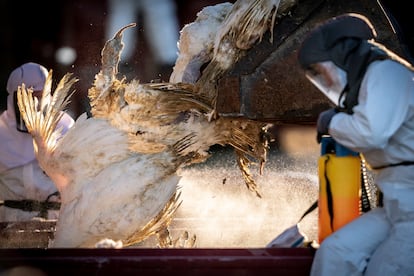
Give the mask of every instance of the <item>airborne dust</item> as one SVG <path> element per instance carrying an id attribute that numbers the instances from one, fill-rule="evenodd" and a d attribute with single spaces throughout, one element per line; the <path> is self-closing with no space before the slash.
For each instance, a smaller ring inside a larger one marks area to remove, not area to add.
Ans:
<path id="1" fill-rule="evenodd" d="M 182 202 L 170 227 L 171 237 L 176 238 L 185 231 L 197 237 L 195 248 L 236 248 L 243 247 L 247 248 L 264 247 L 274 238 L 288 228 L 296 223 L 308 207 L 317 199 L 318 193 L 317 162 L 320 152 L 319 146 L 316 142 L 315 129 L 311 126 L 294 126 L 278 128 L 279 137 L 277 142 L 271 144 L 270 150 L 263 174 L 259 175 L 259 165 L 252 165 L 251 170 L 258 185 L 262 198 L 257 197 L 255 193 L 248 190 L 237 165 L 233 149 L 221 147 L 215 147 L 211 150 L 213 154 L 206 162 L 186 168 L 181 172 L 182 178 L 180 182 Z M 317 208 L 300 222 L 300 230 L 311 240 L 317 240 Z M 157 243 L 150 239 L 137 247 L 154 247 Z"/>

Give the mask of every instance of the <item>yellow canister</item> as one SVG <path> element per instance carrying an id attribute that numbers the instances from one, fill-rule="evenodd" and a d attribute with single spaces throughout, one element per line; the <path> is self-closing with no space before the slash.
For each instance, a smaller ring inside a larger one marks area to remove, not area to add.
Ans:
<path id="1" fill-rule="evenodd" d="M 318 239 L 320 243 L 330 234 L 360 215 L 360 200 L 361 178 L 361 160 L 359 154 L 349 150 L 335 142 L 331 137 L 323 137 L 321 142 L 322 146 L 321 156 L 318 161 L 319 181 L 319 195 L 318 208 L 319 212 L 318 225 Z"/>

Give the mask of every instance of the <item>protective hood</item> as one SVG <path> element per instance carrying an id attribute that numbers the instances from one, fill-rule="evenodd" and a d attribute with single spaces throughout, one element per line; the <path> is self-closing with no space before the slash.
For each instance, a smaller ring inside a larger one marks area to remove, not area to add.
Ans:
<path id="1" fill-rule="evenodd" d="M 17 108 L 15 98 L 17 87 L 24 83 L 29 88 L 33 88 L 34 91 L 38 91 L 43 90 L 48 73 L 45 67 L 35 63 L 26 63 L 16 69 L 11 73 L 7 83 L 7 89 L 9 94 L 7 98 L 7 109 L 0 116 L 0 153 L 0 173 L 6 170 L 27 164 L 33 161 L 35 158 L 32 136 L 28 133 L 19 131 L 18 123 L 16 120 L 16 110 Z M 58 128 L 62 127 L 64 133 L 74 124 L 73 120 L 66 112 L 58 124 Z"/>
<path id="2" fill-rule="evenodd" d="M 34 91 L 42 91 L 44 87 L 48 73 L 47 69 L 43 66 L 36 63 L 30 62 L 22 65 L 11 72 L 8 79 L 7 84 L 8 97 L 7 100 L 7 110 L 10 120 L 16 120 L 16 127 L 19 131 L 28 132 L 20 116 L 17 104 L 17 96 L 16 92 L 19 86 L 21 86 L 24 82 L 26 88 L 30 88 Z"/>
<path id="3" fill-rule="evenodd" d="M 48 73 L 47 69 L 43 66 L 36 63 L 30 62 L 26 63 L 12 71 L 8 79 L 7 84 L 7 90 L 9 94 L 11 94 L 16 91 L 18 87 L 23 83 L 25 84 L 26 88 L 31 88 L 35 91 L 39 91 L 43 90 L 46 80 Z"/>
<path id="4" fill-rule="evenodd" d="M 359 88 L 368 65 L 373 61 L 389 58 L 387 51 L 383 46 L 377 44 L 372 40 L 376 37 L 376 33 L 372 25 L 366 17 L 353 13 L 339 16 L 329 20 L 312 31 L 303 42 L 298 54 L 298 60 L 301 66 L 306 70 L 313 64 L 325 61 L 331 61 L 337 66 L 346 72 L 348 85 L 343 92 L 346 96 L 344 102 L 344 108 L 346 112 L 352 113 L 352 109 L 357 103 Z"/>
<path id="5" fill-rule="evenodd" d="M 303 42 L 298 54 L 298 60 L 302 67 L 306 68 L 311 64 L 328 60 L 332 60 L 332 55 L 331 50 L 336 44 L 344 39 L 352 38 L 359 40 L 370 40 L 376 38 L 376 33 L 374 28 L 367 18 L 359 14 L 349 13 L 331 19 L 317 27 L 307 36 Z"/>

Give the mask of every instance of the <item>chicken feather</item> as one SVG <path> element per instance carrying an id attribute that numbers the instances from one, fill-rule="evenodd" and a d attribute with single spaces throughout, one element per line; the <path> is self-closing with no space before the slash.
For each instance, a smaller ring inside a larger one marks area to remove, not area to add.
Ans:
<path id="1" fill-rule="evenodd" d="M 216 114 L 217 86 L 218 80 L 227 72 L 257 43 L 261 41 L 266 32 L 270 31 L 270 41 L 273 42 L 273 30 L 277 18 L 285 15 L 297 4 L 298 0 L 238 0 L 234 4 L 224 3 L 205 8 L 198 13 L 195 21 L 185 26 L 180 34 L 179 47 L 179 56 L 173 70 L 170 80 L 174 82 L 189 81 L 196 84 L 198 93 L 208 100 L 210 105 L 214 109 L 211 113 L 211 118 L 216 118 L 218 114 Z M 201 68 L 205 63 L 207 65 L 200 74 Z"/>
<path id="2" fill-rule="evenodd" d="M 170 82 L 177 83 L 181 82 L 190 83 L 195 83 L 200 76 L 200 68 L 212 60 L 214 49 L 214 43 L 215 37 L 220 27 L 226 16 L 232 7 L 232 3 L 226 2 L 211 6 L 206 6 L 198 13 L 195 21 L 185 25 L 180 32 L 180 38 L 178 43 L 179 49 L 179 54 L 170 77 Z"/>
<path id="3" fill-rule="evenodd" d="M 216 144 L 232 146 L 235 150 L 238 163 L 247 187 L 260 196 L 257 186 L 249 170 L 250 158 L 258 160 L 262 171 L 268 148 L 267 130 L 271 125 L 243 118 L 218 117 L 215 111 L 216 83 L 223 73 L 231 67 L 245 51 L 259 39 L 274 23 L 279 1 L 264 0 L 250 1 L 238 0 L 222 23 L 226 22 L 216 37 L 211 62 L 196 83 L 154 83 L 142 84 L 137 80 L 128 81 L 124 78 L 118 79 L 118 65 L 123 46 L 122 32 L 135 24 L 128 25 L 118 31 L 111 40 L 107 41 L 102 51 L 102 67 L 88 93 L 91 104 L 92 118 L 83 113 L 76 121 L 74 125 L 62 138 L 60 130 L 56 128 L 62 112 L 69 102 L 71 86 L 77 81 L 68 74 L 64 76 L 52 95 L 52 73 L 48 77 L 38 111 L 38 101 L 32 97 L 31 91 L 22 86 L 18 91 L 18 103 L 24 120 L 33 138 L 39 164 L 55 183 L 61 195 L 62 204 L 54 238 L 50 243 L 50 247 L 91 247 L 105 239 L 119 240 L 125 245 L 133 244 L 155 234 L 159 237 L 161 246 L 173 246 L 179 242 L 169 238 L 167 228 L 180 204 L 179 197 L 179 171 L 182 166 L 207 160 L 209 147 Z"/>
<path id="4" fill-rule="evenodd" d="M 266 159 L 268 141 L 263 138 L 271 124 L 269 124 L 243 118 L 230 118 L 220 117 L 211 122 L 209 115 L 213 109 L 208 99 L 198 93 L 196 85 L 185 83 L 152 83 L 142 84 L 135 80 L 127 82 L 125 78 L 119 79 L 114 68 L 118 65 L 112 61 L 119 61 L 123 45 L 122 32 L 134 25 L 127 25 L 116 33 L 112 39 L 106 42 L 102 51 L 102 68 L 95 78 L 94 84 L 89 90 L 88 96 L 91 101 L 91 113 L 94 118 L 107 118 L 111 125 L 128 133 L 132 142 L 130 148 L 133 152 L 144 153 L 152 153 L 161 152 L 175 143 L 185 138 L 188 139 L 188 144 L 180 153 L 184 156 L 192 156 L 188 160 L 188 164 L 205 161 L 210 155 L 208 151 L 212 145 L 229 145 L 235 148 L 239 155 L 247 155 L 263 164 Z M 250 175 L 247 163 L 238 163 L 249 189 L 260 195 L 256 185 Z"/>
<path id="5" fill-rule="evenodd" d="M 101 240 L 107 238 L 118 240 L 127 245 L 141 241 L 167 227 L 171 221 L 172 216 L 179 206 L 179 167 L 186 162 L 187 157 L 179 154 L 184 149 L 187 142 L 184 138 L 162 152 L 151 154 L 143 154 L 132 152 L 129 148 L 131 143 L 128 133 L 111 126 L 107 120 L 100 118 L 88 118 L 85 113 L 78 118 L 73 126 L 63 137 L 59 138 L 60 129 L 54 129 L 70 97 L 69 91 L 72 84 L 76 81 L 67 73 L 54 92 L 50 104 L 43 106 L 43 110 L 37 110 L 37 100 L 33 98 L 31 90 L 26 90 L 23 84 L 18 90 L 18 104 L 29 131 L 33 137 L 36 148 L 36 155 L 40 165 L 56 185 L 61 195 L 61 206 L 53 240 L 49 243 L 49 247 L 92 247 Z M 52 79 L 50 73 L 45 87 L 50 89 Z"/>

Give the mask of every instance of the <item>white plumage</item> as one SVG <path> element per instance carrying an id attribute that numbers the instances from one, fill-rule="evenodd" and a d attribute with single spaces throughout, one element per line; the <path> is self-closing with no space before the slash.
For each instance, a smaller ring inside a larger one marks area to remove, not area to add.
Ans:
<path id="1" fill-rule="evenodd" d="M 108 41 L 102 51 L 102 69 L 96 76 L 94 84 L 89 91 L 89 97 L 91 101 L 91 112 L 94 118 L 105 118 L 115 127 L 127 132 L 132 142 L 131 150 L 142 153 L 151 153 L 163 151 L 167 147 L 186 138 L 185 147 L 181 149 L 182 156 L 186 156 L 188 163 L 200 162 L 205 160 L 209 155 L 207 151 L 211 146 L 216 144 L 233 146 L 236 150 L 240 167 L 249 189 L 258 193 L 257 187 L 248 170 L 249 161 L 248 157 L 256 159 L 263 164 L 266 158 L 268 142 L 265 137 L 269 124 L 254 121 L 241 118 L 229 118 L 221 117 L 211 121 L 211 114 L 214 110 L 208 98 L 199 94 L 196 85 L 183 83 L 157 83 L 141 84 L 135 80 L 128 82 L 124 79 L 118 80 L 117 75 L 117 68 L 122 47 L 122 33 L 129 25 L 119 31 L 112 40 Z"/>
<path id="2" fill-rule="evenodd" d="M 18 92 L 18 101 L 23 117 L 36 145 L 36 155 L 42 167 L 55 183 L 61 195 L 62 203 L 54 239 L 50 247 L 92 247 L 106 238 L 119 241 L 126 245 L 141 241 L 154 234 L 159 234 L 160 246 L 169 246 L 164 232 L 179 205 L 179 169 L 186 165 L 206 160 L 210 146 L 217 144 L 234 146 L 242 174 L 248 188 L 260 196 L 258 189 L 248 169 L 252 157 L 264 165 L 268 144 L 266 133 L 270 125 L 241 118 L 218 117 L 215 111 L 215 100 L 217 92 L 214 85 L 220 76 L 233 65 L 244 52 L 260 39 L 265 31 L 272 30 L 279 1 L 244 1 L 220 5 L 223 10 L 211 12 L 216 15 L 213 26 L 205 33 L 202 46 L 194 50 L 188 41 L 187 50 L 180 46 L 180 56 L 174 69 L 175 81 L 186 80 L 193 83 L 158 83 L 141 84 L 136 80 L 118 79 L 118 65 L 122 48 L 122 32 L 131 25 L 125 27 L 106 43 L 102 52 L 102 68 L 88 92 L 91 104 L 91 119 L 84 114 L 77 119 L 75 125 L 58 141 L 55 128 L 61 112 L 66 106 L 71 95 L 69 91 L 76 80 L 69 73 L 62 79 L 55 91 L 50 105 L 42 101 L 41 110 L 36 110 L 37 102 L 23 85 Z M 44 97 L 51 97 L 51 73 L 45 86 Z M 193 70 L 199 71 L 203 62 L 210 62 L 199 78 Z M 194 35 L 195 27 L 188 35 Z M 217 35 L 213 36 L 218 27 Z"/>
<path id="3" fill-rule="evenodd" d="M 210 100 L 211 105 L 215 108 L 217 97 L 217 81 L 236 64 L 246 53 L 253 45 L 261 41 L 263 36 L 269 30 L 271 33 L 270 39 L 273 40 L 273 29 L 277 14 L 284 14 L 296 4 L 297 0 L 258 0 L 254 1 L 248 0 L 238 0 L 232 6 L 219 26 L 212 42 L 206 44 L 213 43 L 213 54 L 211 60 L 203 71 L 200 77 L 196 82 L 198 93 L 206 97 Z M 226 9 L 226 6 L 215 5 L 219 9 Z M 211 28 L 215 28 L 217 24 L 211 24 Z M 194 31 L 193 33 L 186 36 L 195 36 Z M 210 49 L 209 45 L 204 49 Z M 213 112 L 212 117 L 217 116 Z M 208 23 L 208 20 L 203 21 Z"/>
<path id="4" fill-rule="evenodd" d="M 114 240 L 121 240 L 125 246 L 140 241 L 161 230 L 167 226 L 173 212 L 178 206 L 177 185 L 179 181 L 177 170 L 181 162 L 175 152 L 179 148 L 173 148 L 154 154 L 141 154 L 132 152 L 129 148 L 130 142 L 127 133 L 110 125 L 107 120 L 96 118 L 87 118 L 85 114 L 81 115 L 63 138 L 56 140 L 55 126 L 59 116 L 59 112 L 67 102 L 67 89 L 62 90 L 60 87 L 70 88 L 74 81 L 66 77 L 55 91 L 51 105 L 46 105 L 41 111 L 36 111 L 37 102 L 32 99 L 31 92 L 27 93 L 24 86 L 18 92 L 19 104 L 30 132 L 33 136 L 36 150 L 36 155 L 41 165 L 56 185 L 61 195 L 61 208 L 54 238 L 50 245 L 52 247 L 92 247 L 102 239 L 109 237 Z M 50 85 L 51 78 L 47 80 Z"/>
<path id="5" fill-rule="evenodd" d="M 195 21 L 189 24 L 186 24 L 180 32 L 179 49 L 180 52 L 175 64 L 173 71 L 170 78 L 170 82 L 175 83 L 181 82 L 188 83 L 195 83 L 201 75 L 200 69 L 203 65 L 209 63 L 213 57 L 215 37 L 223 22 L 232 7 L 231 3 L 226 2 L 212 6 L 207 6 L 197 13 L 197 17 Z"/>

